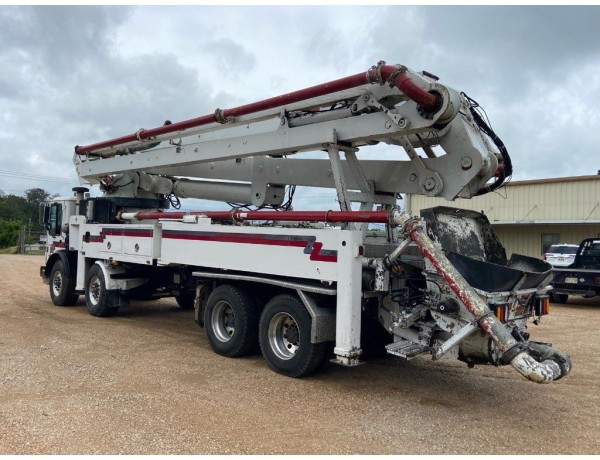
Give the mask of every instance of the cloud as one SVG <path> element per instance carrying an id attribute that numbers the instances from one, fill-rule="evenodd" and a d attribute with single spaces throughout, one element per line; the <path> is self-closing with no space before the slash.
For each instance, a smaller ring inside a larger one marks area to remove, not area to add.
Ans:
<path id="1" fill-rule="evenodd" d="M 406 22 L 407 14 L 405 7 L 391 7 L 381 13 L 373 40 L 382 44 L 395 25 L 399 32 L 395 41 L 388 39 L 387 54 L 394 56 L 404 55 L 402 62 L 414 68 L 429 70 L 440 77 L 441 81 L 472 96 L 486 109 L 493 127 L 506 144 L 513 159 L 516 180 L 573 175 L 595 174 L 598 166 L 592 159 L 596 144 L 590 121 L 598 118 L 600 111 L 594 102 L 600 95 L 598 68 L 600 64 L 600 27 L 600 7 L 471 7 L 428 7 L 410 8 L 411 21 Z M 567 161 L 574 156 L 578 161 Z"/>
<path id="2" fill-rule="evenodd" d="M 212 55 L 213 59 L 216 63 L 219 71 L 228 73 L 232 71 L 237 78 L 241 78 L 246 72 L 250 72 L 254 69 L 256 61 L 254 54 L 250 52 L 243 46 L 228 38 L 217 38 L 219 39 L 210 40 L 203 43 L 202 47 L 208 54 Z"/>
<path id="3" fill-rule="evenodd" d="M 440 6 L 246 7 L 35 7 L 4 7 L 0 9 L 0 119 L 0 157 L 3 170 L 61 178 L 73 184 L 43 183 L 1 176 L 0 188 L 9 193 L 20 193 L 27 188 L 46 185 L 53 192 L 65 193 L 78 182 L 71 162 L 74 144 L 82 145 L 160 125 L 166 119 L 177 121 L 292 91 L 366 70 L 380 59 L 440 75 L 441 81 L 476 98 L 487 111 L 493 126 L 513 156 L 516 179 L 592 174 L 598 169 L 594 127 L 600 116 L 596 101 L 600 100 L 600 7 Z M 325 191 L 298 191 L 298 204 L 334 207 Z M 361 157 L 398 157 L 397 148 L 379 146 L 377 150 L 362 149 Z"/>
<path id="4" fill-rule="evenodd" d="M 17 68 L 26 69 L 31 72 L 27 77 L 34 78 L 42 73 L 44 79 L 56 84 L 66 84 L 76 77 L 76 70 L 90 64 L 101 65 L 108 57 L 112 47 L 110 29 L 118 26 L 127 20 L 129 8 L 70 7 L 4 7 L 0 12 L 0 26 L 3 42 L 2 55 L 11 54 Z"/>
<path id="5" fill-rule="evenodd" d="M 0 79 L 0 110 L 11 141 L 3 147 L 2 156 L 8 158 L 9 150 L 19 152 L 3 165 L 4 170 L 27 171 L 34 169 L 52 177 L 71 178 L 77 186 L 76 175 L 71 163 L 74 145 L 89 143 L 134 131 L 141 127 L 153 127 L 161 124 L 167 118 L 181 119 L 195 116 L 211 109 L 210 84 L 200 84 L 197 69 L 182 65 L 177 56 L 171 53 L 143 53 L 136 56 L 121 56 L 113 39 L 115 29 L 124 25 L 131 10 L 123 8 L 35 8 L 3 8 L 0 22 L 2 38 L 12 45 L 0 51 L 0 64 L 15 71 L 11 78 Z M 28 186 L 20 185 L 18 181 L 7 179 L 8 187 L 2 187 L 11 191 Z M 62 186 L 63 193 L 71 187 Z"/>

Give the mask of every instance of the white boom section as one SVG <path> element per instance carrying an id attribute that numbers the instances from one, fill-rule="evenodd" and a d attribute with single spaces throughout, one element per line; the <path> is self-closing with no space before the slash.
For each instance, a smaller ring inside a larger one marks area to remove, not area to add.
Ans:
<path id="1" fill-rule="evenodd" d="M 81 179 L 94 184 L 107 175 L 142 172 L 171 177 L 172 187 L 161 187 L 156 193 L 174 193 L 179 196 L 224 200 L 223 196 L 252 198 L 252 204 L 259 205 L 268 203 L 268 187 L 280 188 L 287 185 L 297 185 L 335 188 L 331 161 L 280 157 L 311 151 L 325 150 L 332 146 L 346 153 L 380 142 L 403 147 L 410 160 L 398 161 L 360 160 L 360 167 L 372 183 L 372 190 L 379 194 L 416 193 L 453 199 L 457 197 L 472 197 L 495 174 L 498 166 L 497 151 L 473 121 L 468 108 L 470 103 L 456 91 L 419 74 L 419 79 L 424 85 L 442 96 L 442 105 L 436 113 L 423 115 L 415 102 L 409 100 L 396 88 L 376 84 L 363 86 L 241 117 L 224 124 L 214 123 L 182 132 L 175 142 L 170 134 L 170 144 L 136 152 L 149 141 L 113 149 L 105 149 L 86 155 L 75 155 L 74 162 Z M 222 187 L 217 194 L 202 180 L 196 188 L 189 179 L 185 187 L 177 184 L 175 176 L 219 180 Z M 340 161 L 347 187 L 365 192 L 363 184 L 359 184 L 346 161 Z M 438 144 L 446 153 L 438 158 L 432 148 Z M 417 154 L 420 147 L 425 154 Z"/>

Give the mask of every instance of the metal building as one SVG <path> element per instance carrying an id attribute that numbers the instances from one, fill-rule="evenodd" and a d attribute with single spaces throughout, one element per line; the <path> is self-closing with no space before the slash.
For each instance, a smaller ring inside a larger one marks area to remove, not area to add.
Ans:
<path id="1" fill-rule="evenodd" d="M 417 216 L 421 209 L 440 205 L 474 210 L 485 213 L 506 249 L 508 257 L 512 252 L 541 258 L 550 245 L 557 243 L 570 243 L 577 244 L 586 237 L 600 237 L 600 175 L 587 176 L 565 177 L 511 182 L 497 192 L 470 199 L 456 199 L 453 203 L 441 199 L 409 194 L 405 195 L 405 211 Z"/>

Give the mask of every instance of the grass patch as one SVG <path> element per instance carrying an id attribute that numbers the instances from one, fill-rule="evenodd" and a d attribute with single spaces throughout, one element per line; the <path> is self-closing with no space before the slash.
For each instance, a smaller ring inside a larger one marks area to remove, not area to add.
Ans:
<path id="1" fill-rule="evenodd" d="M 0 254 L 16 254 L 18 253 L 18 249 L 17 246 L 12 246 L 14 247 L 11 247 L 0 249 Z"/>

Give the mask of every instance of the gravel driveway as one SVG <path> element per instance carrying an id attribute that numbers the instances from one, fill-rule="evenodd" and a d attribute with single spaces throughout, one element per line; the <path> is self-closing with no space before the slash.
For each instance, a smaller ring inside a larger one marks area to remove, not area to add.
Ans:
<path id="1" fill-rule="evenodd" d="M 551 315 L 529 330 L 534 340 L 551 342 L 572 356 L 573 372 L 564 379 L 549 385 L 531 384 L 510 367 L 476 366 L 473 370 L 456 360 L 432 361 L 426 357 L 407 362 L 391 358 L 372 361 L 356 368 L 330 367 L 328 372 L 304 379 L 292 379 L 272 373 L 259 355 L 233 360 L 212 353 L 202 330 L 193 322 L 193 312 L 180 310 L 171 299 L 135 304 L 111 318 L 94 318 L 86 312 L 82 296 L 75 307 L 54 307 L 39 276 L 40 256 L 0 255 L 0 454 L 440 454 L 600 454 L 600 409 L 600 301 L 571 298 L 568 305 L 553 305 Z"/>

